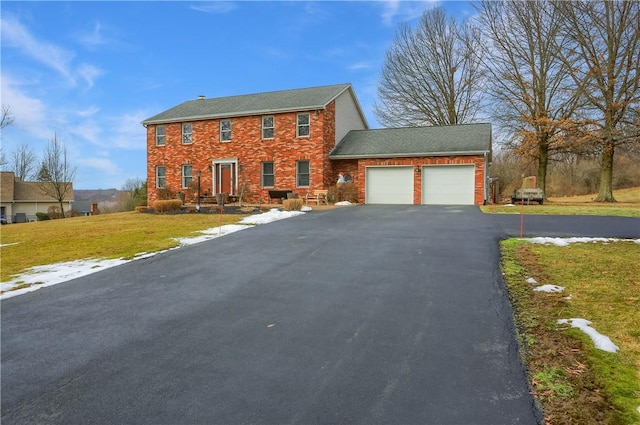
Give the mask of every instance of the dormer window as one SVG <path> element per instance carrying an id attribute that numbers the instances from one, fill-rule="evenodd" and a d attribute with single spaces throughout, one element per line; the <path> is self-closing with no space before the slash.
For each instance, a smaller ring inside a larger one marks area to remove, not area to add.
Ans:
<path id="1" fill-rule="evenodd" d="M 192 124 L 190 123 L 184 123 L 182 126 L 182 143 L 185 144 L 191 144 L 192 142 Z"/>

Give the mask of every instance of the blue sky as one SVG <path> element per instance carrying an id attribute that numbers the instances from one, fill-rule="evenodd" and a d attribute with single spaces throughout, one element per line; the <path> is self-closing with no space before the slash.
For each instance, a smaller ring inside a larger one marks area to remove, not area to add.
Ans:
<path id="1" fill-rule="evenodd" d="M 70 160 L 77 169 L 75 189 L 121 188 L 128 178 L 146 179 L 145 130 L 140 121 L 201 94 L 209 98 L 348 82 L 352 83 L 371 128 L 380 127 L 372 111 L 381 66 L 400 22 L 414 23 L 424 10 L 440 3 L 451 16 L 463 19 L 475 13 L 469 2 L 353 1 L 263 1 L 211 2 L 197 1 L 25 2 L 1 1 L 1 102 L 12 109 L 14 124 L 2 130 L 2 149 L 6 158 L 20 145 L 27 144 L 38 156 L 55 134 L 67 148 Z"/>

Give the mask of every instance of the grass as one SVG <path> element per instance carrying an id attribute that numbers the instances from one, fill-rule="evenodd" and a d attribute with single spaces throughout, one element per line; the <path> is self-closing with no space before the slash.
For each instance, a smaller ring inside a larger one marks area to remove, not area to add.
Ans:
<path id="1" fill-rule="evenodd" d="M 512 239 L 502 242 L 503 271 L 514 310 L 523 360 L 528 368 L 533 394 L 544 410 L 546 423 L 615 424 L 640 424 L 640 415 L 636 409 L 640 406 L 640 282 L 640 264 L 635 259 L 640 258 L 640 245 L 632 242 L 573 244 L 568 247 L 534 245 L 522 240 Z M 558 319 L 579 317 L 589 319 L 597 331 L 608 336 L 620 349 L 618 353 L 610 353 L 596 349 L 590 339 L 577 329 L 561 330 L 556 324 Z M 525 279 L 533 276 L 540 284 L 551 283 L 566 287 L 563 294 L 535 293 Z M 570 301 L 564 298 L 571 293 Z"/>
<path id="2" fill-rule="evenodd" d="M 0 234 L 1 252 L 0 281 L 7 281 L 11 277 L 33 266 L 89 258 L 131 258 L 139 253 L 159 251 L 177 246 L 178 242 L 170 238 L 194 236 L 194 232 L 205 229 L 238 222 L 243 216 L 238 215 L 202 214 L 182 214 L 172 215 L 126 212 L 85 217 L 81 217 L 3 226 Z"/>
<path id="3" fill-rule="evenodd" d="M 600 203 L 592 202 L 596 195 L 588 195 L 568 197 L 551 198 L 547 199 L 543 205 L 534 204 L 521 206 L 489 205 L 481 206 L 481 210 L 486 213 L 520 214 L 522 210 L 524 214 L 551 215 L 596 215 L 617 216 L 640 217 L 640 187 L 622 189 L 614 191 L 614 196 L 618 202 L 614 203 Z"/>

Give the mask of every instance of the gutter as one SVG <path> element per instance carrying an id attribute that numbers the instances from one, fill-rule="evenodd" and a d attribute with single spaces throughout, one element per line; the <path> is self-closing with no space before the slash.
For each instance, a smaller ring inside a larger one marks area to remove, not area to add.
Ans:
<path id="1" fill-rule="evenodd" d="M 356 159 L 379 158 L 393 158 L 412 157 L 451 156 L 455 156 L 459 155 L 462 156 L 481 155 L 486 156 L 489 151 L 485 150 L 480 151 L 460 151 L 450 152 L 406 153 L 384 154 L 369 154 L 347 155 L 329 155 L 329 159 Z"/>

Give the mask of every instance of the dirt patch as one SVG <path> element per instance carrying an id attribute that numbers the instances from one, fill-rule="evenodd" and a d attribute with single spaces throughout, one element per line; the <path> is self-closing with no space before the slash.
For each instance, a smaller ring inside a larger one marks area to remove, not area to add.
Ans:
<path id="1" fill-rule="evenodd" d="M 528 375 L 533 395 L 544 412 L 545 424 L 621 424 L 619 417 L 589 367 L 584 347 L 582 342 L 557 329 L 555 311 L 566 303 L 564 294 L 537 292 L 531 291 L 531 285 L 524 280 L 507 283 L 515 312 L 523 360 L 528 370 Z M 548 277 L 527 245 L 520 245 L 517 250 L 515 259 L 528 276 L 539 282 L 548 281 Z"/>

